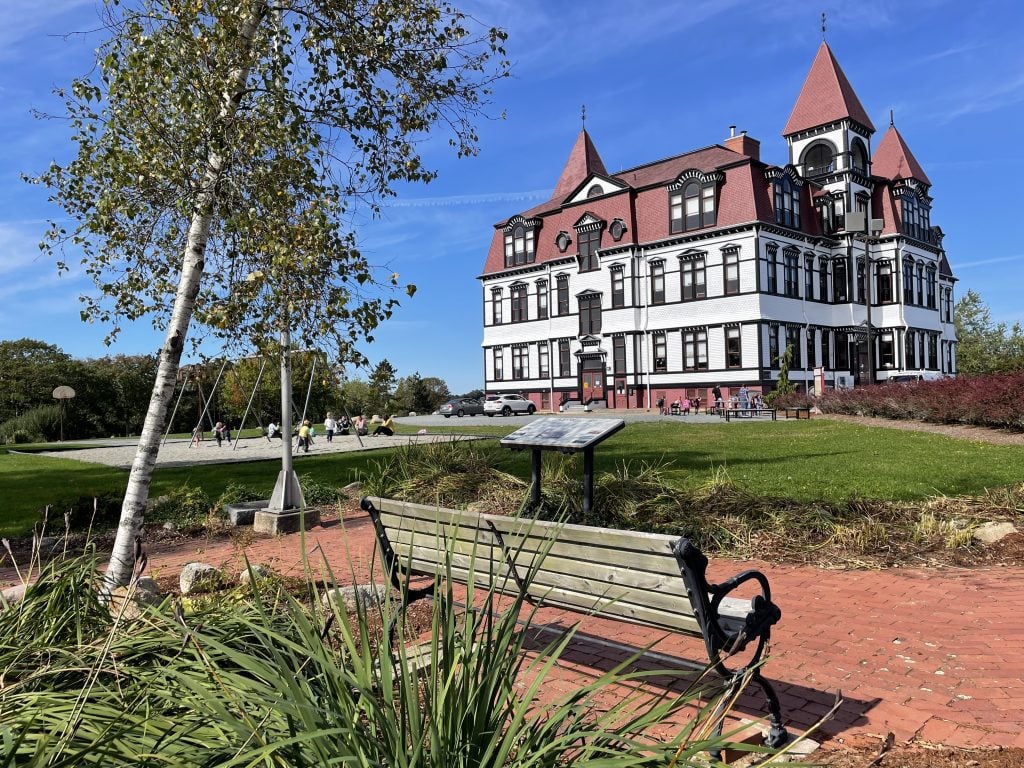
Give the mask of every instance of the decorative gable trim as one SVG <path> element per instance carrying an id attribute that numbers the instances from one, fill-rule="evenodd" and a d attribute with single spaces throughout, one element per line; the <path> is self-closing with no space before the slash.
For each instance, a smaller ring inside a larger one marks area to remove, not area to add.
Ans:
<path id="1" fill-rule="evenodd" d="M 589 211 L 583 214 L 576 222 L 573 226 L 578 233 L 593 231 L 603 229 L 605 222 Z"/>
<path id="2" fill-rule="evenodd" d="M 787 164 L 784 168 L 775 167 L 767 168 L 764 171 L 766 180 L 774 182 L 788 176 L 791 183 L 798 188 L 803 186 L 804 180 L 798 173 L 792 164 Z"/>
<path id="3" fill-rule="evenodd" d="M 707 184 L 711 183 L 720 184 L 725 181 L 725 174 L 719 171 L 704 172 L 694 168 L 682 171 L 679 175 L 669 186 L 669 191 L 675 191 L 681 189 L 687 182 L 696 180 L 702 184 Z"/>
<path id="4" fill-rule="evenodd" d="M 522 225 L 529 228 L 539 229 L 542 225 L 542 219 L 538 218 L 525 218 L 521 215 L 515 215 L 507 221 L 502 230 L 506 233 L 510 232 L 518 225 Z"/>

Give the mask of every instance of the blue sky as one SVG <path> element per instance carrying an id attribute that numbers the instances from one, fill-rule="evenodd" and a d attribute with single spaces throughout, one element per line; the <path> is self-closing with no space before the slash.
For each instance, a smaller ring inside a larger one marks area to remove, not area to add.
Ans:
<path id="1" fill-rule="evenodd" d="M 762 159 L 781 164 L 787 157 L 780 133 L 821 40 L 820 13 L 828 12 L 828 42 L 879 131 L 871 146 L 876 147 L 893 109 L 897 126 L 934 184 L 932 222 L 943 228 L 948 256 L 958 278 L 957 297 L 970 288 L 979 292 L 998 322 L 1024 321 L 1024 244 L 1015 226 L 1024 211 L 1024 147 L 1024 10 L 1016 0 L 993 2 L 936 1 L 809 3 L 803 0 L 648 2 L 624 0 L 475 0 L 464 6 L 481 20 L 507 28 L 514 74 L 495 90 L 493 112 L 508 116 L 480 124 L 480 156 L 458 161 L 442 141 L 427 142 L 425 155 L 441 174 L 432 185 L 406 188 L 380 219 L 366 222 L 360 232 L 364 252 L 419 288 L 364 351 L 373 362 L 387 357 L 403 376 L 415 372 L 444 378 L 456 393 L 482 385 L 480 274 L 495 222 L 548 198 L 580 128 L 580 105 L 586 103 L 588 129 L 609 171 L 614 171 L 724 141 L 732 124 L 761 141 Z M 144 323 L 127 330 L 112 349 L 102 346 L 107 328 L 80 322 L 78 296 L 92 287 L 79 269 L 61 277 L 36 248 L 48 218 L 59 215 L 42 190 L 22 183 L 20 174 L 42 171 L 52 159 L 67 160 L 73 151 L 61 122 L 35 120 L 30 110 L 60 111 L 50 90 L 89 70 L 97 37 L 65 37 L 66 33 L 96 28 L 98 0 L 0 0 L 0 222 L 0 340 L 30 337 L 53 343 L 79 357 L 155 351 L 162 339 Z"/>

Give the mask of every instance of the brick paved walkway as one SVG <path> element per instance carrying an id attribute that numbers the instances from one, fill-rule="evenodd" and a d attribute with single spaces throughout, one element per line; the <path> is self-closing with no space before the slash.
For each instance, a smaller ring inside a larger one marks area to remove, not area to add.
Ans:
<path id="1" fill-rule="evenodd" d="M 768 574 L 784 617 L 773 633 L 773 648 L 765 671 L 778 689 L 788 723 L 796 730 L 813 724 L 832 704 L 836 689 L 842 689 L 846 703 L 824 728 L 824 733 L 848 742 L 892 731 L 901 742 L 913 738 L 953 746 L 1024 746 L 1024 568 L 999 567 L 975 569 L 844 571 L 753 563 Z M 256 539 L 244 548 L 224 538 L 150 551 L 150 572 L 158 577 L 176 575 L 182 565 L 195 559 L 239 571 L 245 557 L 284 573 L 302 573 L 302 560 L 299 534 L 270 539 Z M 314 567 L 326 560 L 340 584 L 381 578 L 374 560 L 372 526 L 360 513 L 349 513 L 342 522 L 314 528 L 305 537 Z M 570 687 L 575 676 L 591 676 L 624 657 L 629 649 L 647 645 L 659 637 L 653 630 L 628 624 L 588 618 L 568 654 L 551 691 Z M 657 654 L 700 663 L 704 658 L 701 640 L 671 635 L 656 643 Z M 762 717 L 761 693 L 750 689 L 738 703 L 741 717 Z M 730 575 L 752 564 L 715 560 L 709 573 L 713 579 Z M 543 623 L 564 626 L 579 619 L 550 609 L 539 616 Z M 0 572 L 0 582 L 8 582 L 12 574 Z"/>

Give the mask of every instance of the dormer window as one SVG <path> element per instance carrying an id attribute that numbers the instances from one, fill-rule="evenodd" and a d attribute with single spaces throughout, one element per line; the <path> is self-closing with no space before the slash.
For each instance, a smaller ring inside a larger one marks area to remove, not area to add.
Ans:
<path id="1" fill-rule="evenodd" d="M 601 244 L 601 231 L 597 229 L 579 233 L 577 239 L 578 253 L 581 272 L 597 270 L 598 266 L 597 254 Z"/>
<path id="2" fill-rule="evenodd" d="M 810 178 L 826 175 L 835 172 L 835 154 L 833 148 L 830 144 L 823 142 L 811 147 L 804 156 L 803 164 L 804 168 L 804 176 Z"/>
<path id="3" fill-rule="evenodd" d="M 527 221 L 517 216 L 506 225 L 504 237 L 505 263 L 506 268 L 527 264 L 535 262 L 535 238 L 536 220 Z"/>
<path id="4" fill-rule="evenodd" d="M 677 182 L 670 187 L 669 205 L 670 215 L 670 232 L 675 233 L 699 229 L 717 225 L 717 211 L 716 202 L 717 186 L 725 177 L 719 173 L 702 173 L 695 170 L 683 172 Z"/>
<path id="5" fill-rule="evenodd" d="M 599 268 L 598 253 L 601 246 L 601 238 L 605 223 L 587 212 L 574 226 L 576 233 L 577 252 L 580 272 L 594 271 Z"/>
<path id="6" fill-rule="evenodd" d="M 778 225 L 796 229 L 800 229 L 800 188 L 787 173 L 773 181 L 774 193 L 775 220 Z"/>

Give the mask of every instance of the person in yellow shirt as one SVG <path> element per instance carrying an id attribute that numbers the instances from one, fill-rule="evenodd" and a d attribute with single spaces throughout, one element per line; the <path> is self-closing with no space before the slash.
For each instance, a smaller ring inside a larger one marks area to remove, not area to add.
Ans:
<path id="1" fill-rule="evenodd" d="M 395 421 L 394 423 L 393 415 L 388 415 L 387 419 L 379 426 L 374 430 L 373 435 L 375 436 L 383 434 L 383 435 L 390 436 L 394 435 Z"/>
<path id="2" fill-rule="evenodd" d="M 307 420 L 303 422 L 298 431 L 298 446 L 308 453 L 310 444 L 311 426 L 310 422 Z"/>

